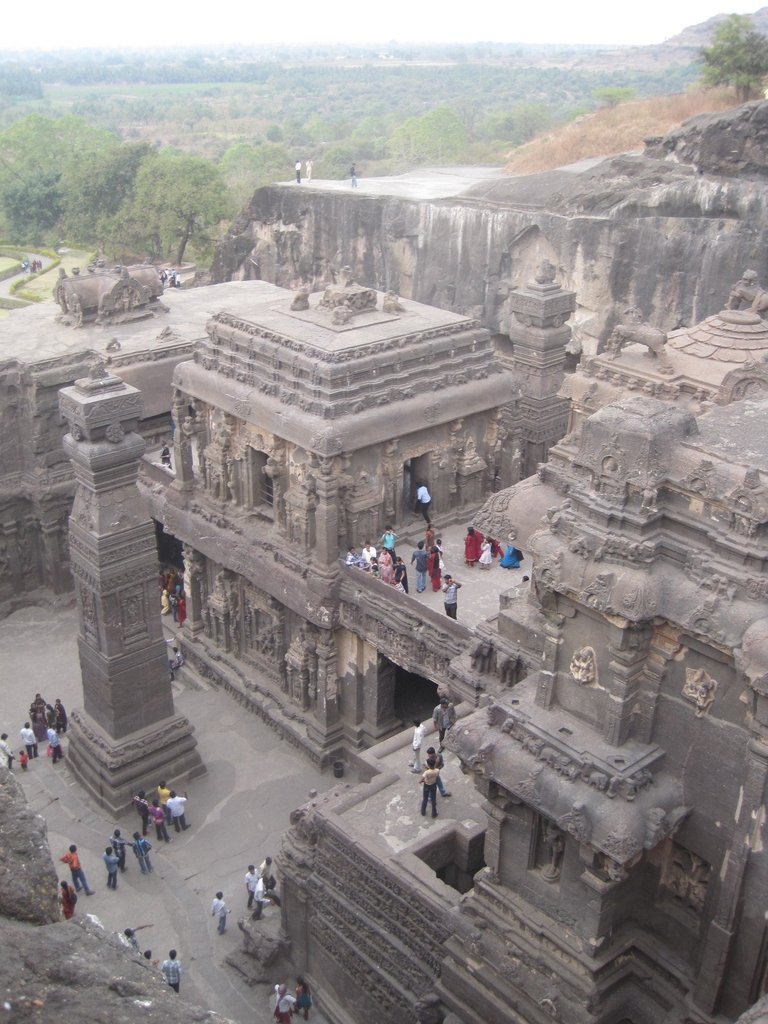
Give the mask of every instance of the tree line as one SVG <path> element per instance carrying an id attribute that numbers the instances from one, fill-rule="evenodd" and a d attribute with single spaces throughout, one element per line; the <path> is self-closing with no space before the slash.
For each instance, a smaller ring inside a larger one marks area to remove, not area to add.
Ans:
<path id="1" fill-rule="evenodd" d="M 591 71 L 526 65 L 522 50 L 498 47 L 484 64 L 470 47 L 457 49 L 461 58 L 434 66 L 334 66 L 323 49 L 315 62 L 238 59 L 203 61 L 198 56 L 169 59 L 105 54 L 101 60 L 80 55 L 42 57 L 35 63 L 0 62 L 0 235 L 19 243 L 51 244 L 60 240 L 95 245 L 115 259 L 206 260 L 219 231 L 261 184 L 290 178 L 295 159 L 313 159 L 315 178 L 342 178 L 353 161 L 364 174 L 389 174 L 428 164 L 485 163 L 502 165 L 511 149 L 590 110 L 636 97 L 681 91 L 700 74 L 707 84 L 731 84 L 741 100 L 757 93 L 768 70 L 768 40 L 753 29 L 748 18 L 733 15 L 718 27 L 698 64 L 656 71 Z"/>

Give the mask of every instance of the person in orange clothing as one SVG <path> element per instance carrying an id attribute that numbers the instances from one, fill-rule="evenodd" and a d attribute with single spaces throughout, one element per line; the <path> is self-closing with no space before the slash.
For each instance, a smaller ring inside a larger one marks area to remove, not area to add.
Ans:
<path id="1" fill-rule="evenodd" d="M 67 921 L 73 917 L 77 900 L 77 896 L 70 884 L 65 881 L 60 881 L 60 888 L 61 890 L 59 896 L 61 904 L 63 916 Z"/>
<path id="2" fill-rule="evenodd" d="M 76 845 L 72 844 L 69 848 L 68 852 L 60 858 L 60 861 L 66 863 L 70 868 L 73 884 L 76 892 L 85 891 L 86 895 L 93 895 L 94 891 L 90 889 L 79 858 Z"/>

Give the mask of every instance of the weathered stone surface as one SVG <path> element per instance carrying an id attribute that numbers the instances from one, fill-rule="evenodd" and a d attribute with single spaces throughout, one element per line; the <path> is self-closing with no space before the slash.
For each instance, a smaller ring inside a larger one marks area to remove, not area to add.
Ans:
<path id="1" fill-rule="evenodd" d="M 0 916 L 38 924 L 45 924 L 59 920 L 58 879 L 51 860 L 47 837 L 47 828 L 44 819 L 31 811 L 13 774 L 4 767 L 0 767 Z"/>
<path id="2" fill-rule="evenodd" d="M 756 101 L 720 113 L 700 115 L 688 120 L 659 140 L 648 140 L 646 155 L 671 159 L 693 167 L 701 174 L 734 177 L 764 179 L 768 174 L 768 102 Z"/>
<path id="3" fill-rule="evenodd" d="M 61 1024 L 80 1024 L 84 1021 L 109 1021 L 113 1024 L 134 1024 L 139 1019 L 150 1024 L 189 1024 L 193 1022 L 228 1024 L 225 1018 L 182 1000 L 162 981 L 158 969 L 120 944 L 119 940 L 87 920 L 82 926 L 67 921 L 39 928 L 0 920 L 0 942 L 4 951 L 0 963 L 0 991 L 7 1010 L 6 1019 L 23 1024 L 51 1018 Z"/>

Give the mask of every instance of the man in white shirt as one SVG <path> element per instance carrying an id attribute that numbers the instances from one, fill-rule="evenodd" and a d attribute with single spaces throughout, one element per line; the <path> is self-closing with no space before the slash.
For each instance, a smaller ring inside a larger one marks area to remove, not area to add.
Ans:
<path id="1" fill-rule="evenodd" d="M 245 881 L 248 898 L 247 907 L 251 908 L 253 904 L 258 882 L 259 882 L 259 875 L 254 865 L 249 865 L 248 870 L 245 876 Z"/>
<path id="2" fill-rule="evenodd" d="M 266 895 L 265 881 L 263 876 L 259 876 L 254 891 L 254 898 L 253 902 L 254 906 L 252 917 L 253 921 L 261 919 L 264 907 L 272 901 Z"/>
<path id="3" fill-rule="evenodd" d="M 189 827 L 185 819 L 185 805 L 188 798 L 179 796 L 172 790 L 166 805 L 171 815 L 171 819 L 175 829 L 178 832 L 184 831 Z"/>
<path id="4" fill-rule="evenodd" d="M 362 556 L 370 567 L 370 563 L 377 558 L 377 552 L 376 547 L 372 545 L 370 541 L 366 540 L 362 549 Z"/>
<path id="5" fill-rule="evenodd" d="M 422 745 L 426 732 L 426 728 L 419 719 L 413 719 L 414 733 L 412 739 L 412 761 L 408 763 L 413 773 L 421 774 L 422 768 Z"/>
<path id="6" fill-rule="evenodd" d="M 226 926 L 227 916 L 229 912 L 223 897 L 223 892 L 219 891 L 216 895 L 212 902 L 212 916 L 217 917 L 217 929 L 219 934 L 224 934 L 226 930 Z"/>
<path id="7" fill-rule="evenodd" d="M 21 739 L 26 748 L 27 754 L 30 759 L 38 757 L 38 744 L 29 722 L 25 722 L 24 726 L 20 731 Z"/>
<path id="8" fill-rule="evenodd" d="M 417 504 L 417 508 L 421 513 L 426 523 L 430 521 L 431 496 L 426 484 L 421 482 L 418 487 L 416 492 Z"/>

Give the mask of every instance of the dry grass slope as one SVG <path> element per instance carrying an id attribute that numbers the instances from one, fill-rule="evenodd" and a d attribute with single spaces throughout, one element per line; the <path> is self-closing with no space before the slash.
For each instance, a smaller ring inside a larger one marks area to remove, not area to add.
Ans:
<path id="1" fill-rule="evenodd" d="M 607 156 L 642 150 L 644 138 L 663 135 L 687 119 L 699 114 L 723 111 L 737 105 L 733 93 L 727 89 L 698 91 L 624 103 L 612 108 L 603 108 L 592 114 L 581 117 L 558 130 L 539 137 L 511 152 L 506 167 L 508 172 L 516 174 L 534 173 L 568 165 L 584 159 Z"/>

